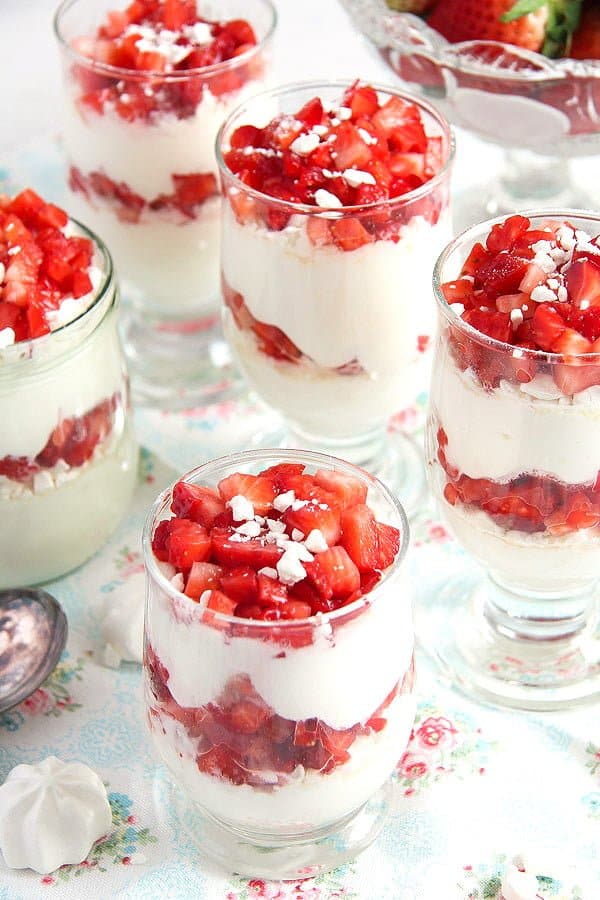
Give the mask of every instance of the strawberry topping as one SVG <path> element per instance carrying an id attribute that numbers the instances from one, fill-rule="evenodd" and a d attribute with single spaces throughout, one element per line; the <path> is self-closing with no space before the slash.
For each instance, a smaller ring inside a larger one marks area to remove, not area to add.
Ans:
<path id="1" fill-rule="evenodd" d="M 319 98 L 314 98 L 294 115 L 279 115 L 262 129 L 249 125 L 240 126 L 230 137 L 230 148 L 224 155 L 229 169 L 246 185 L 278 200 L 331 208 L 380 204 L 406 194 L 431 180 L 443 167 L 442 137 L 427 134 L 420 109 L 414 102 L 395 96 L 380 100 L 372 87 L 357 82 L 344 92 L 337 108 L 326 108 Z M 398 241 L 400 227 L 406 222 L 406 211 L 400 215 L 392 208 L 366 216 L 308 220 L 308 236 L 315 247 L 334 243 L 340 250 L 353 251 L 381 237 Z M 247 198 L 241 211 L 237 194 L 230 200 L 240 222 L 260 217 L 270 230 L 280 230 L 287 225 L 293 211 L 267 204 L 257 204 Z M 411 215 L 423 215 L 433 222 L 438 221 L 440 203 L 430 198 L 416 206 Z"/>
<path id="2" fill-rule="evenodd" d="M 563 356 L 562 364 L 488 347 L 453 328 L 450 332 L 449 342 L 460 369 L 471 367 L 485 388 L 495 388 L 504 379 L 514 383 L 531 381 L 538 372 L 551 374 L 563 393 L 573 394 L 600 382 L 600 366 L 581 358 L 588 354 L 600 354 L 600 236 L 593 237 L 565 222 L 548 221 L 538 228 L 532 228 L 530 219 L 515 214 L 492 228 L 484 245 L 475 244 L 465 262 L 458 279 L 442 284 L 442 290 L 447 301 L 462 319 L 482 334 L 520 350 L 538 350 Z"/>
<path id="3" fill-rule="evenodd" d="M 243 62 L 224 71 L 202 76 L 201 70 L 244 56 L 256 46 L 257 38 L 251 25 L 246 20 L 214 21 L 199 15 L 196 0 L 134 0 L 125 10 L 109 12 L 94 36 L 81 37 L 73 42 L 73 49 L 82 56 L 102 65 L 138 73 L 134 81 L 123 71 L 116 77 L 100 74 L 80 64 L 73 69 L 81 88 L 80 104 L 83 110 L 102 114 L 109 107 L 126 121 L 147 120 L 156 113 L 174 112 L 180 119 L 192 115 L 202 99 L 205 86 L 216 96 L 237 91 L 257 70 L 256 60 Z M 190 73 L 190 77 L 164 79 L 160 76 Z"/>
<path id="4" fill-rule="evenodd" d="M 184 579 L 184 593 L 211 609 L 226 608 L 222 597 L 228 598 L 233 616 L 263 620 L 300 619 L 342 607 L 371 590 L 394 561 L 401 545 L 399 529 L 379 522 L 366 502 L 368 488 L 358 477 L 334 470 L 320 469 L 313 475 L 307 474 L 301 464 L 282 464 L 270 467 L 258 475 L 235 473 L 222 479 L 216 489 L 181 481 L 173 487 L 171 509 L 175 517 L 158 523 L 151 542 L 156 558 L 171 564 Z"/>
<path id="5" fill-rule="evenodd" d="M 63 210 L 45 201 L 31 189 L 26 189 L 12 199 L 0 196 L 0 334 L 9 328 L 1 345 L 37 338 L 67 323 L 60 316 L 60 308 L 66 299 L 78 299 L 92 292 L 93 288 L 90 273 L 94 249 L 91 240 L 80 236 L 67 236 L 68 216 Z M 77 317 L 85 307 L 77 306 L 71 318 Z"/>

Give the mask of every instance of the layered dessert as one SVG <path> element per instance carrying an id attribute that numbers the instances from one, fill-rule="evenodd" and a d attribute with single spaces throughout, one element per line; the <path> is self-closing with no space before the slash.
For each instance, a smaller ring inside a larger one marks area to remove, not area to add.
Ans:
<path id="1" fill-rule="evenodd" d="M 225 127 L 222 176 L 227 200 L 224 211 L 222 267 L 226 335 L 253 387 L 305 434 L 345 439 L 379 427 L 418 391 L 419 363 L 426 355 L 434 325 L 434 310 L 430 298 L 429 272 L 437 255 L 449 238 L 448 189 L 450 142 L 447 126 L 427 108 L 398 94 L 387 93 L 357 82 L 343 91 L 337 86 L 323 86 L 319 96 L 307 95 L 307 88 L 285 89 L 271 95 L 283 111 L 264 125 L 265 100 L 249 104 Z"/>
<path id="2" fill-rule="evenodd" d="M 413 720 L 413 637 L 409 603 L 399 571 L 405 538 L 395 506 L 382 503 L 375 484 L 341 469 L 318 469 L 309 475 L 301 463 L 279 463 L 256 474 L 233 471 L 213 486 L 185 480 L 176 484 L 162 512 L 173 516 L 156 521 L 152 531 L 145 664 L 148 718 L 156 749 L 191 798 L 222 821 L 262 833 L 303 833 L 334 823 L 363 805 L 389 777 L 408 740 Z"/>
<path id="3" fill-rule="evenodd" d="M 438 363 L 432 387 L 432 462 L 443 493 L 444 512 L 461 543 L 501 581 L 534 591 L 561 591 L 591 582 L 598 574 L 600 547 L 600 246 L 598 221 L 562 216 L 528 218 L 517 214 L 479 233 L 480 241 L 465 241 L 468 256 L 457 252 L 442 267 L 443 311 Z"/>
<path id="4" fill-rule="evenodd" d="M 61 16 L 58 20 L 59 35 L 65 44 L 66 96 L 63 134 L 68 160 L 73 209 L 93 225 L 110 247 L 130 295 L 164 318 L 189 318 L 214 310 L 218 300 L 220 204 L 214 146 L 217 131 L 226 116 L 248 91 L 255 91 L 264 71 L 259 42 L 263 36 L 243 17 L 224 21 L 207 18 L 202 4 L 191 0 L 136 0 L 125 9 L 112 11 L 87 34 L 61 34 Z"/>
<path id="5" fill-rule="evenodd" d="M 37 582 L 63 573 L 94 552 L 118 521 L 129 500 L 135 476 L 135 444 L 126 422 L 127 386 L 115 324 L 115 289 L 108 257 L 88 233 L 71 222 L 65 212 L 27 188 L 12 199 L 0 196 L 0 521 L 0 587 Z"/>

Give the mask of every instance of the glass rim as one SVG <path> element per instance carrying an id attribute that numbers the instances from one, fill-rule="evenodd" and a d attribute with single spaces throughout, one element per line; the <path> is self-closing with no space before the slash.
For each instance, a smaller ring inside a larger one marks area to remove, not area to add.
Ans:
<path id="1" fill-rule="evenodd" d="M 32 358 L 33 348 L 37 351 L 41 348 L 48 347 L 53 338 L 57 335 L 63 335 L 90 316 L 98 307 L 105 298 L 114 281 L 114 265 L 111 253 L 103 240 L 96 234 L 76 219 L 69 217 L 68 225 L 73 225 L 83 234 L 75 236 L 82 236 L 90 240 L 102 256 L 102 279 L 97 289 L 96 295 L 90 305 L 80 312 L 76 317 L 43 335 L 16 342 L 2 349 L 1 353 L 0 376 L 6 366 L 19 363 Z M 22 351 L 26 346 L 30 351 L 24 356 Z M 13 355 L 16 359 L 10 359 Z"/>
<path id="2" fill-rule="evenodd" d="M 245 64 L 263 50 L 273 36 L 278 20 L 278 14 L 272 0 L 258 0 L 270 13 L 270 24 L 265 34 L 256 44 L 242 54 L 221 62 L 198 68 L 168 72 L 152 71 L 143 71 L 116 66 L 89 58 L 75 50 L 63 34 L 61 28 L 62 19 L 69 9 L 85 0 L 62 0 L 53 17 L 53 30 L 59 46 L 65 50 L 75 62 L 95 72 L 109 77 L 132 81 L 145 81 L 149 79 L 166 83 L 175 83 L 196 77 L 207 77 L 236 69 Z"/>
<path id="3" fill-rule="evenodd" d="M 368 85 L 378 92 L 400 97 L 413 103 L 426 112 L 440 125 L 447 144 L 447 156 L 440 170 L 430 179 L 422 185 L 397 197 L 354 206 L 322 207 L 316 205 L 289 201 L 269 195 L 246 184 L 230 169 L 225 161 L 222 148 L 224 136 L 230 125 L 242 112 L 245 108 L 268 97 L 276 97 L 302 90 L 336 87 L 343 89 L 352 86 L 358 79 L 323 79 L 292 82 L 254 94 L 238 105 L 227 117 L 220 127 L 215 141 L 215 154 L 221 175 L 234 183 L 239 189 L 253 198 L 296 213 L 303 213 L 315 216 L 325 214 L 329 217 L 334 213 L 341 216 L 387 208 L 398 208 L 426 196 L 438 187 L 450 173 L 454 162 L 456 151 L 456 143 L 452 126 L 439 110 L 427 101 L 412 93 L 386 85 L 358 80 L 360 84 Z"/>
<path id="4" fill-rule="evenodd" d="M 239 451 L 212 459 L 188 471 L 160 493 L 147 514 L 142 533 L 142 546 L 146 576 L 152 579 L 172 599 L 182 600 L 190 605 L 190 610 L 199 609 L 199 603 L 175 588 L 160 569 L 151 545 L 152 537 L 158 514 L 165 508 L 165 503 L 171 498 L 174 485 L 181 481 L 193 483 L 199 474 L 249 462 L 260 461 L 270 464 L 307 460 L 307 464 L 335 465 L 370 482 L 380 490 L 398 515 L 400 522 L 401 540 L 398 554 L 384 577 L 367 593 L 350 604 L 329 612 L 318 613 L 302 619 L 267 621 L 241 617 L 210 610 L 211 621 L 205 623 L 210 627 L 212 623 L 261 630 L 296 629 L 338 623 L 373 605 L 390 576 L 396 573 L 406 559 L 410 540 L 410 529 L 407 516 L 398 498 L 378 479 L 353 464 L 327 454 L 303 450 L 266 448 L 268 449 Z"/>
<path id="5" fill-rule="evenodd" d="M 559 219 L 579 218 L 600 224 L 600 212 L 596 213 L 592 211 L 574 208 L 550 208 L 521 210 L 506 214 L 471 225 L 455 236 L 440 254 L 434 266 L 432 279 L 434 295 L 438 308 L 450 325 L 460 330 L 470 339 L 493 350 L 499 351 L 513 355 L 515 351 L 519 351 L 518 358 L 542 361 L 559 364 L 565 363 L 563 354 L 555 352 L 525 348 L 501 341 L 484 334 L 462 319 L 460 315 L 454 311 L 442 292 L 442 271 L 452 253 L 462 246 L 472 247 L 482 234 L 487 234 L 495 224 L 500 224 L 514 215 L 521 215 L 531 220 L 540 218 Z M 569 358 L 585 361 L 590 364 L 597 364 L 600 360 L 600 353 L 569 354 Z"/>

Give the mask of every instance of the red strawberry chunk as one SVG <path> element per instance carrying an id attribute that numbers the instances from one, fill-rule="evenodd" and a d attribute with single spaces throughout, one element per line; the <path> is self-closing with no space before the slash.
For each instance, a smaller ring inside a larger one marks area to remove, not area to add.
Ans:
<path id="1" fill-rule="evenodd" d="M 266 606 L 285 604 L 288 598 L 288 594 L 286 586 L 278 581 L 260 572 L 257 577 L 258 585 L 258 601 L 261 605 Z"/>
<path id="2" fill-rule="evenodd" d="M 383 570 L 391 566 L 398 554 L 400 546 L 400 533 L 398 529 L 393 526 L 383 523 L 377 523 L 378 541 L 378 563 L 377 568 Z"/>
<path id="3" fill-rule="evenodd" d="M 220 590 L 212 589 L 205 600 L 206 608 L 218 613 L 229 616 L 233 616 L 236 608 L 236 603 Z"/>
<path id="4" fill-rule="evenodd" d="M 281 515 L 290 535 L 293 529 L 298 529 L 306 537 L 314 529 L 320 530 L 329 547 L 338 541 L 340 534 L 340 511 L 336 508 L 331 508 L 322 503 L 311 500 L 298 509 L 289 508 Z"/>
<path id="5" fill-rule="evenodd" d="M 185 585 L 185 591 L 186 595 L 194 599 L 198 600 L 204 591 L 209 590 L 218 589 L 220 582 L 220 577 L 223 571 L 221 567 L 209 562 L 194 562 L 192 566 Z"/>
<path id="6" fill-rule="evenodd" d="M 258 584 L 256 572 L 248 566 L 241 566 L 230 570 L 222 571 L 220 581 L 222 589 L 237 603 L 245 603 L 254 602 L 258 597 Z"/>
<path id="7" fill-rule="evenodd" d="M 190 520 L 180 519 L 178 527 L 170 532 L 166 540 L 166 548 L 169 562 L 177 568 L 185 570 L 190 569 L 194 562 L 205 561 L 209 558 L 211 547 L 211 540 L 206 528 Z"/>
<path id="8" fill-rule="evenodd" d="M 228 724 L 235 731 L 241 734 L 255 734 L 265 723 L 270 717 L 270 711 L 267 706 L 258 704 L 252 700 L 240 700 L 231 707 L 228 712 Z"/>
<path id="9" fill-rule="evenodd" d="M 226 531 L 220 532 L 212 531 L 212 553 L 216 562 L 228 568 L 249 567 L 257 571 L 263 567 L 274 568 L 283 552 L 277 545 L 265 542 L 262 538 L 251 539 L 244 541 L 232 541 L 232 532 Z M 224 589 L 230 591 L 223 585 Z"/>
<path id="10" fill-rule="evenodd" d="M 176 516 L 190 519 L 208 528 L 212 527 L 217 516 L 225 512 L 226 508 L 225 504 L 216 490 L 203 486 L 180 481 L 174 486 L 171 509 Z"/>
<path id="11" fill-rule="evenodd" d="M 583 305 L 592 306 L 600 306 L 600 269 L 596 263 L 586 258 L 575 259 L 569 267 L 565 279 L 565 283 L 571 299 L 575 306 L 579 307 Z"/>
<path id="12" fill-rule="evenodd" d="M 339 248 L 345 251 L 351 251 L 359 249 L 363 246 L 374 241 L 374 237 L 364 226 L 358 218 L 352 217 L 346 217 L 333 220 L 329 227 L 334 241 Z"/>
<path id="13" fill-rule="evenodd" d="M 239 473 L 235 473 L 221 480 L 218 485 L 219 494 L 224 501 L 231 500 L 234 496 L 242 495 L 253 504 L 255 514 L 264 515 L 269 511 L 272 506 L 275 495 L 275 489 L 271 480 L 265 477 Z"/>
<path id="14" fill-rule="evenodd" d="M 348 553 L 360 572 L 370 571 L 378 567 L 379 559 L 379 545 L 377 524 L 374 514 L 366 504 L 360 504 L 344 511 L 342 515 L 342 532 L 341 543 Z"/>
<path id="15" fill-rule="evenodd" d="M 356 477 L 338 470 L 328 469 L 322 469 L 315 472 L 314 480 L 316 484 L 335 496 L 339 505 L 342 510 L 355 505 L 366 503 L 368 489 L 366 484 Z"/>
<path id="16" fill-rule="evenodd" d="M 544 303 L 537 306 L 531 323 L 533 341 L 543 350 L 550 351 L 554 346 L 565 330 L 565 322 L 557 308 L 553 305 Z"/>
<path id="17" fill-rule="evenodd" d="M 338 545 L 318 554 L 317 558 L 321 568 L 329 577 L 334 598 L 335 597 L 347 596 L 360 588 L 360 573 L 357 567 L 344 548 Z"/>

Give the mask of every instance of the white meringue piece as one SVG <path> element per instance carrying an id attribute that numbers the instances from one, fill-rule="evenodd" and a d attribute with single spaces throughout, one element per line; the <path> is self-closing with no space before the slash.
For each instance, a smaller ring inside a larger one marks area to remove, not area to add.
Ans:
<path id="1" fill-rule="evenodd" d="M 46 874 L 66 864 L 79 864 L 85 859 L 94 843 L 112 829 L 112 814 L 105 787 L 97 774 L 83 763 L 66 763 L 55 757 L 51 756 L 34 765 L 21 764 L 13 768 L 0 788 L 0 849 L 9 868 L 30 868 L 41 874 Z"/>
<path id="2" fill-rule="evenodd" d="M 511 866 L 507 873 L 503 876 L 502 881 L 501 896 L 506 900 L 535 900 L 538 895 L 538 882 L 535 875 L 520 870 L 514 866 Z"/>
<path id="3" fill-rule="evenodd" d="M 124 584 L 117 587 L 106 595 L 101 624 L 101 632 L 105 645 L 101 654 L 101 662 L 108 667 L 117 668 L 122 661 L 141 663 L 143 651 L 144 612 L 145 592 L 145 575 L 143 571 L 132 574 Z"/>

